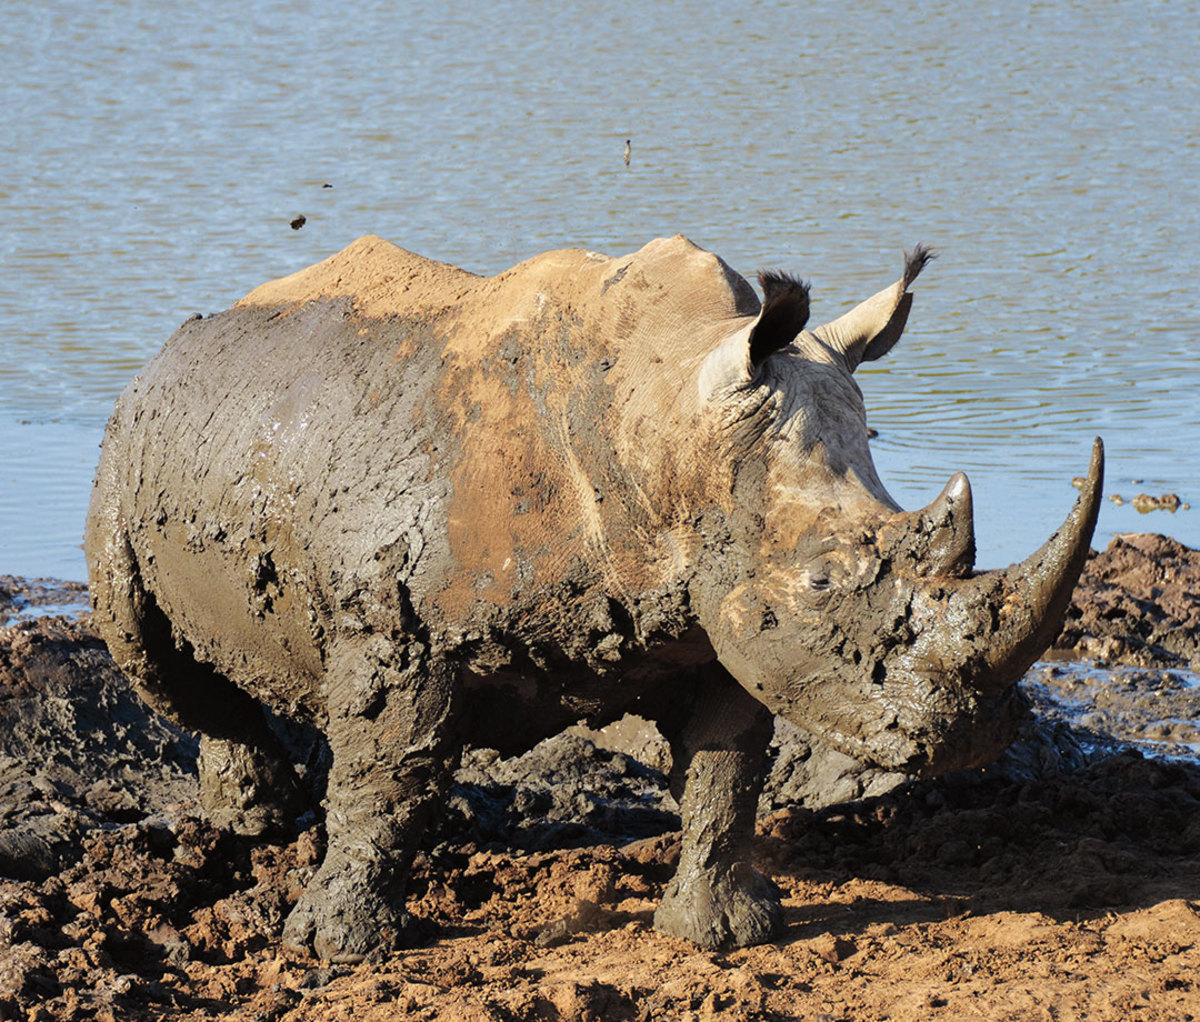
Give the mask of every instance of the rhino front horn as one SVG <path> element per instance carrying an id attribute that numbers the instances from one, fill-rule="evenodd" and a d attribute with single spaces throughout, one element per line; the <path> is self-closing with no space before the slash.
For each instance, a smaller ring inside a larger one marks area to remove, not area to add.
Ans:
<path id="1" fill-rule="evenodd" d="M 914 652 L 926 663 L 961 671 L 966 681 L 985 694 L 996 694 L 1015 683 L 1057 636 L 1076 583 L 1087 558 L 1101 499 L 1104 459 L 1102 440 L 1095 438 L 1087 480 L 1082 493 L 1062 526 L 1032 556 L 1006 569 L 986 572 L 952 583 L 949 601 L 939 600 L 928 631 Z"/>
<path id="2" fill-rule="evenodd" d="M 1076 583 L 1087 559 L 1100 505 L 1104 466 L 1104 452 L 1102 440 L 1097 437 L 1094 441 L 1088 476 L 1081 495 L 1064 523 L 1039 550 L 1018 565 L 1013 565 L 1004 572 L 1006 583 L 1012 588 L 1013 596 L 1006 616 L 1003 610 L 999 645 L 993 652 L 989 667 L 1010 681 L 1017 680 L 1058 635 Z M 1014 677 L 1008 663 L 1018 667 Z"/>
<path id="3" fill-rule="evenodd" d="M 994 594 L 997 583 L 1002 595 L 995 631 L 984 650 L 985 669 L 983 673 L 992 691 L 1014 684 L 1056 638 L 1087 557 L 1100 508 L 1100 494 L 1104 481 L 1104 445 L 1098 436 L 1092 443 L 1092 461 L 1087 470 L 1087 480 L 1067 519 L 1036 553 L 1002 571 L 986 573 L 967 582 L 967 589 Z"/>

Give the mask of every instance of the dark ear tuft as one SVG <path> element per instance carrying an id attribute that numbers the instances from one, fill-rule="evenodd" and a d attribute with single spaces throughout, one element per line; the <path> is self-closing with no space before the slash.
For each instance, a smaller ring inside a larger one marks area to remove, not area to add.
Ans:
<path id="1" fill-rule="evenodd" d="M 765 296 L 759 319 L 750 336 L 750 360 L 756 368 L 766 357 L 791 343 L 804 327 L 809 317 L 809 287 L 807 283 L 780 271 L 759 271 L 757 278 Z"/>
<path id="2" fill-rule="evenodd" d="M 936 257 L 937 253 L 923 243 L 918 243 L 911 252 L 907 251 L 904 253 L 905 263 L 903 278 L 905 290 L 913 282 L 927 263 Z"/>
<path id="3" fill-rule="evenodd" d="M 771 304 L 773 300 L 781 299 L 788 294 L 799 292 L 807 302 L 809 287 L 807 283 L 783 271 L 775 270 L 759 270 L 756 276 L 763 291 L 765 304 Z"/>

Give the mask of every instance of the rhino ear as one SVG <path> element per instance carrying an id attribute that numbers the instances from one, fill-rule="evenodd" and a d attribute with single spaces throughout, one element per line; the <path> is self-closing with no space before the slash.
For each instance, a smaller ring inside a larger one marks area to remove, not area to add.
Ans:
<path id="1" fill-rule="evenodd" d="M 764 294 L 763 304 L 757 321 L 751 329 L 749 337 L 749 353 L 752 370 L 760 365 L 770 354 L 783 348 L 792 342 L 805 326 L 809 315 L 809 287 L 807 283 L 782 272 L 760 270 L 757 277 Z"/>
<path id="2" fill-rule="evenodd" d="M 841 353 L 853 372 L 861 362 L 876 360 L 889 352 L 902 335 L 912 303 L 912 295 L 907 288 L 936 253 L 919 243 L 912 252 L 906 252 L 904 272 L 899 281 L 863 302 L 838 319 L 818 327 L 813 332 L 821 341 Z"/>

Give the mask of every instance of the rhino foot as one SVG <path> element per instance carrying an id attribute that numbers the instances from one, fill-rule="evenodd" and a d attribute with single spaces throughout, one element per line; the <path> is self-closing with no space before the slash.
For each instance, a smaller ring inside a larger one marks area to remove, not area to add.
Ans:
<path id="1" fill-rule="evenodd" d="M 655 929 L 667 935 L 684 938 L 708 949 L 726 949 L 770 942 L 782 932 L 782 911 L 780 894 L 774 884 L 747 863 L 738 861 L 721 873 L 705 872 L 679 873 L 671 882 L 654 918 Z"/>
<path id="2" fill-rule="evenodd" d="M 200 779 L 200 801 L 206 817 L 215 828 L 248 837 L 263 838 L 290 836 L 294 832 L 296 819 L 309 808 L 308 796 L 290 764 L 280 758 L 241 742 L 204 736 L 201 740 L 198 766 Z"/>
<path id="3" fill-rule="evenodd" d="M 345 861 L 339 865 L 330 863 L 319 870 L 287 918 L 282 937 L 284 945 L 297 952 L 311 954 L 331 963 L 354 963 L 414 944 L 418 937 L 413 917 L 383 893 L 389 886 L 380 874 L 381 866 Z"/>

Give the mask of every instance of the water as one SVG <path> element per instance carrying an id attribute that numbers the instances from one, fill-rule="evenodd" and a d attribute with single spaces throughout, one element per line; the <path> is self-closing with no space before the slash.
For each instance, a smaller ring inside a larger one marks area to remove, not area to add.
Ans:
<path id="1" fill-rule="evenodd" d="M 1021 684 L 1031 698 L 1037 718 L 1067 722 L 1084 749 L 1091 755 L 1104 756 L 1114 745 L 1137 749 L 1145 755 L 1200 763 L 1200 675 L 1190 671 L 1150 669 L 1119 665 L 1105 666 L 1092 662 L 1075 663 L 1057 661 L 1036 663 Z"/>
<path id="2" fill-rule="evenodd" d="M 1168 3 L 950 4 L 689 2 L 601 7 L 521 2 L 324 4 L 262 0 L 185 6 L 126 0 L 6 5 L 0 66 L 0 572 L 84 578 L 79 539 L 102 425 L 120 388 L 190 313 L 221 310 L 260 282 L 308 265 L 370 231 L 421 253 L 490 274 L 547 248 L 575 245 L 616 254 L 680 231 L 750 276 L 758 266 L 786 267 L 812 280 L 817 323 L 896 278 L 902 248 L 924 239 L 942 252 L 921 280 L 907 338 L 887 359 L 861 370 L 881 476 L 906 507 L 927 503 L 955 469 L 966 469 L 975 487 L 981 565 L 1023 557 L 1057 525 L 1075 497 L 1069 478 L 1085 472 L 1091 436 L 1104 435 L 1109 451 L 1108 493 L 1175 492 L 1198 509 L 1146 516 L 1106 503 L 1096 544 L 1115 532 L 1154 529 L 1200 547 L 1197 270 L 1200 265 L 1198 18 Z M 620 158 L 632 138 L 632 166 Z"/>

